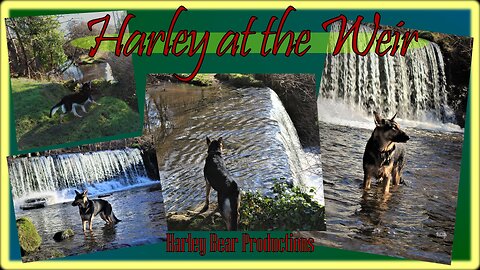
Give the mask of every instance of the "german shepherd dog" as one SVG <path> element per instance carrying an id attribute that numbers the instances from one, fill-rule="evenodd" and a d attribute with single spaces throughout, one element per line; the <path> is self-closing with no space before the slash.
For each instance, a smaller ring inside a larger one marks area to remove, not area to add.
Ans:
<path id="1" fill-rule="evenodd" d="M 75 107 L 80 106 L 84 113 L 86 113 L 85 105 L 89 103 L 93 103 L 99 105 L 101 105 L 94 101 L 91 94 L 92 90 L 91 82 L 83 83 L 80 91 L 76 93 L 68 95 L 62 98 L 60 102 L 53 106 L 50 111 L 50 118 L 52 118 L 56 111 L 61 108 L 63 113 L 60 116 L 60 124 L 65 114 L 69 113 L 71 111 L 77 117 L 82 117 L 77 112 Z"/>
<path id="2" fill-rule="evenodd" d="M 390 119 L 384 119 L 376 112 L 374 112 L 374 120 L 376 127 L 367 143 L 363 157 L 364 180 L 363 185 L 364 191 L 370 188 L 372 178 L 382 179 L 383 185 L 383 194 L 389 194 L 390 184 L 399 185 L 402 175 L 402 171 L 405 164 L 405 150 L 401 145 L 397 145 L 394 143 L 404 143 L 408 141 L 409 137 L 405 132 L 401 130 L 399 125 L 394 121 L 396 114 Z"/>
<path id="3" fill-rule="evenodd" d="M 92 200 L 88 199 L 87 195 L 88 191 L 86 190 L 82 193 L 75 190 L 76 195 L 74 201 L 72 202 L 72 206 L 78 206 L 81 219 L 82 219 L 83 230 L 85 233 L 86 229 L 87 221 L 89 224 L 89 230 L 92 232 L 93 218 L 99 214 L 102 219 L 108 224 L 112 224 L 117 223 L 121 221 L 114 215 L 111 204 L 105 200 L 101 199 L 96 199 Z"/>
<path id="4" fill-rule="evenodd" d="M 240 191 L 238 186 L 227 169 L 224 161 L 222 157 L 223 144 L 223 140 L 221 137 L 217 140 L 211 141 L 207 136 L 206 140 L 208 148 L 208 152 L 204 168 L 204 175 L 206 182 L 206 199 L 205 204 L 201 212 L 207 211 L 209 205 L 210 191 L 212 187 L 218 194 L 218 206 L 221 214 L 226 224 L 227 230 L 237 230 L 239 218 L 240 196 Z"/>

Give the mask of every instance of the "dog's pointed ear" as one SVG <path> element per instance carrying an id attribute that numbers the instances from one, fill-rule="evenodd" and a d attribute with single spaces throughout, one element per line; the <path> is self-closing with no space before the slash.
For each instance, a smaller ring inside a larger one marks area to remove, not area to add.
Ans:
<path id="1" fill-rule="evenodd" d="M 75 194 L 77 195 L 81 194 L 76 190 L 75 189 Z"/>
<path id="2" fill-rule="evenodd" d="M 88 192 L 88 190 L 84 190 L 83 193 L 84 196 L 86 196 Z"/>
<path id="3" fill-rule="evenodd" d="M 223 143 L 223 138 L 221 136 L 218 140 L 219 143 Z"/>
<path id="4" fill-rule="evenodd" d="M 207 135 L 206 140 L 207 146 L 210 145 L 211 141 Z"/>
<path id="5" fill-rule="evenodd" d="M 376 125 L 377 126 L 381 126 L 382 124 L 382 120 L 383 120 L 381 116 L 375 111 L 373 112 L 374 114 L 374 121 Z"/>
<path id="6" fill-rule="evenodd" d="M 395 117 L 396 117 L 398 112 L 394 113 L 396 114 L 391 118 L 391 121 L 394 121 Z"/>

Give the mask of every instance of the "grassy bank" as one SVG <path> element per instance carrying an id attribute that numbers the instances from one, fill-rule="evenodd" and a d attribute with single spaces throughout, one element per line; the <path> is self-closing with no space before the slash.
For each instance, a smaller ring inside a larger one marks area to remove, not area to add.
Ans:
<path id="1" fill-rule="evenodd" d="M 50 108 L 60 101 L 62 97 L 72 92 L 61 84 L 42 81 L 38 81 L 22 78 L 15 78 L 11 80 L 12 86 L 13 116 L 15 120 L 15 125 L 18 148 L 22 150 L 43 146 L 59 144 L 76 141 L 103 137 L 136 131 L 140 127 L 139 120 L 139 114 L 131 109 L 125 101 L 109 96 L 105 96 L 100 98 L 96 97 L 97 102 L 102 105 L 90 104 L 86 106 L 87 110 L 86 114 L 80 109 L 76 110 L 84 117 L 78 118 L 69 113 L 63 120 L 63 123 L 59 123 L 59 111 L 53 118 L 49 118 Z M 98 92 L 102 93 L 101 88 Z"/>

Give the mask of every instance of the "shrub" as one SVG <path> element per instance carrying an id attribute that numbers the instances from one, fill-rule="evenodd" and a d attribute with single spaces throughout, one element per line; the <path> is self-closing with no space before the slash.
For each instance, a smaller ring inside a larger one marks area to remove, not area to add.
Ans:
<path id="1" fill-rule="evenodd" d="M 324 206 L 315 201 L 311 195 L 301 191 L 299 187 L 291 187 L 285 183 L 277 183 L 271 188 L 275 195 L 274 197 L 267 197 L 262 195 L 258 192 L 246 192 L 242 197 L 240 211 L 240 230 L 325 230 Z"/>

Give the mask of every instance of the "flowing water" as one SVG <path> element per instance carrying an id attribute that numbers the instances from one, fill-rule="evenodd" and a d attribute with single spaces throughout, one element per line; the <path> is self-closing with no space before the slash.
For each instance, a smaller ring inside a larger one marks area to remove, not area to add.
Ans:
<path id="1" fill-rule="evenodd" d="M 16 218 L 25 217 L 30 217 L 42 238 L 42 244 L 39 251 L 27 255 L 22 259 L 29 261 L 47 258 L 52 250 L 60 251 L 66 256 L 104 250 L 159 242 L 164 240 L 166 231 L 166 222 L 162 195 L 160 183 L 148 178 L 142 159 L 140 150 L 128 148 L 125 149 L 31 157 L 8 159 L 10 180 L 14 202 Z M 77 207 L 70 206 L 75 195 L 74 190 L 83 190 L 88 189 L 89 198 L 104 197 L 112 205 L 115 215 L 123 221 L 113 226 L 106 226 L 99 216 L 94 219 L 93 232 L 84 235 L 82 231 L 82 224 Z M 53 240 L 53 234 L 68 229 L 73 229 L 75 233 L 74 237 L 58 243 Z M 24 210 L 25 206 L 31 205 L 31 200 L 46 202 L 46 206 L 38 209 Z"/>
<path id="2" fill-rule="evenodd" d="M 427 46 L 409 51 L 405 57 L 379 57 L 371 53 L 364 57 L 351 54 L 329 55 L 323 72 L 318 105 L 320 128 L 322 163 L 325 189 L 327 233 L 308 233 L 321 245 L 386 255 L 444 263 L 450 263 L 452 248 L 463 139 L 463 130 L 457 126 L 448 105 L 443 58 L 437 45 L 430 42 Z M 391 197 L 384 198 L 380 187 L 375 185 L 368 193 L 362 191 L 363 174 L 362 159 L 366 144 L 375 126 L 371 114 L 374 109 L 386 117 L 391 117 L 398 111 L 397 120 L 411 139 L 405 144 L 407 162 L 403 175 L 405 183 L 391 190 Z M 372 32 L 367 26 L 361 26 L 362 31 Z M 338 25 L 331 29 L 338 32 Z"/>
<path id="3" fill-rule="evenodd" d="M 402 118 L 419 121 L 454 122 L 454 113 L 448 105 L 448 99 L 444 63 L 442 54 L 437 44 L 419 39 L 424 43 L 424 47 L 409 49 L 406 55 L 402 56 L 398 53 L 394 56 L 387 55 L 380 57 L 373 53 L 369 53 L 365 56 L 360 56 L 353 53 L 341 53 L 334 56 L 328 53 L 326 60 L 321 82 L 321 94 L 324 99 L 339 101 L 354 109 L 369 112 L 375 111 L 390 115 L 397 113 Z M 373 30 L 369 26 L 361 25 L 358 44 L 367 44 Z M 335 46 L 337 36 L 332 33 L 329 46 Z M 336 23 L 332 25 L 331 32 L 339 32 L 340 24 Z M 344 46 L 352 47 L 349 39 Z"/>
<path id="4" fill-rule="evenodd" d="M 72 79 L 77 81 L 81 81 L 85 82 L 94 80 L 98 80 L 113 81 L 115 80 L 112 74 L 112 70 L 110 65 L 106 62 L 100 62 L 102 63 L 97 63 L 81 65 L 77 66 L 75 65 L 71 65 L 63 72 L 62 76 L 64 80 L 68 80 Z M 68 62 L 64 65 L 69 65 L 70 63 Z"/>
<path id="5" fill-rule="evenodd" d="M 359 251 L 446 263 L 450 262 L 453 238 L 463 137 L 462 133 L 441 132 L 409 128 L 403 128 L 411 138 L 407 143 L 407 163 L 403 176 L 405 184 L 393 189 L 391 197 L 384 202 L 380 186 L 375 186 L 365 194 L 361 187 L 363 180 L 362 158 L 365 146 L 371 134 L 374 125 L 372 120 L 371 129 L 365 129 L 353 126 L 342 126 L 321 122 L 321 137 L 322 161 L 325 191 L 327 227 L 327 233 L 315 235 L 318 244 Z"/>
<path id="6" fill-rule="evenodd" d="M 313 150 L 304 151 L 301 146 L 298 137 L 291 121 L 276 94 L 268 88 L 260 89 L 255 88 L 230 90 L 222 90 L 215 93 L 214 102 L 204 102 L 205 95 L 200 88 L 189 86 L 190 90 L 186 90 L 180 85 L 163 91 L 164 87 L 152 86 L 146 89 L 152 103 L 159 103 L 158 99 L 168 100 L 168 95 L 174 98 L 170 106 L 163 106 L 172 114 L 173 127 L 169 136 L 157 146 L 159 159 L 160 178 L 164 187 L 164 195 L 167 212 L 194 209 L 205 201 L 205 181 L 203 175 L 203 168 L 207 150 L 206 136 L 215 139 L 221 136 L 224 140 L 224 158 L 227 166 L 242 190 L 259 191 L 266 195 L 271 195 L 271 188 L 275 181 L 290 182 L 301 187 L 316 187 L 315 198 L 323 205 L 323 190 L 319 160 L 320 155 Z M 196 102 L 202 106 L 188 106 Z M 214 191 L 212 197 L 217 195 Z"/>
<path id="7" fill-rule="evenodd" d="M 65 256 L 76 255 L 100 251 L 141 245 L 158 243 L 166 240 L 167 225 L 165 215 L 161 189 L 158 181 L 152 181 L 151 185 L 113 192 L 111 196 L 103 198 L 111 204 L 116 217 L 122 221 L 112 226 L 108 225 L 98 216 L 94 218 L 92 232 L 83 233 L 78 207 L 71 206 L 71 202 L 49 205 L 44 208 L 25 211 L 21 210 L 16 211 L 16 217 L 29 217 L 33 222 L 42 238 L 42 244 L 39 250 L 22 258 L 25 262 L 42 259 L 53 250 L 61 251 Z M 61 242 L 55 242 L 52 237 L 56 232 L 65 230 L 68 228 L 72 229 L 76 235 Z"/>
<path id="8" fill-rule="evenodd" d="M 48 199 L 51 204 L 73 199 L 74 195 L 73 189 L 89 189 L 90 194 L 97 195 L 137 185 L 149 184 L 151 180 L 147 177 L 140 150 L 135 148 L 128 148 L 124 149 L 81 153 L 72 153 L 59 155 L 17 158 L 8 160 L 10 180 L 13 198 L 17 207 L 26 200 L 41 197 Z"/>

